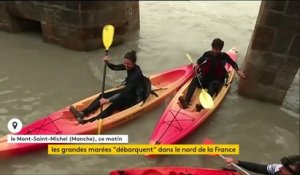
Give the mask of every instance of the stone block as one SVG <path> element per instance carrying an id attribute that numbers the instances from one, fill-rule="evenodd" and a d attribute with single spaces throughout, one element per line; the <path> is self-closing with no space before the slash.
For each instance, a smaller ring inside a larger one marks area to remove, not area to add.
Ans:
<path id="1" fill-rule="evenodd" d="M 120 43 L 122 41 L 129 31 L 129 26 L 135 27 L 140 25 L 135 21 L 139 21 L 136 15 L 139 15 L 138 2 L 118 1 L 32 1 L 28 2 L 18 1 L 8 1 L 3 4 L 0 1 L 0 9 L 2 8 L 9 13 L 5 14 L 0 14 L 2 16 L 8 15 L 6 18 L 2 17 L 0 19 L 0 23 L 3 28 L 8 28 L 5 26 L 9 26 L 9 30 L 13 32 L 21 32 L 25 29 L 29 29 L 35 25 L 40 25 L 37 21 L 41 21 L 41 25 L 44 40 L 48 42 L 59 44 L 67 48 L 82 50 L 91 50 L 102 47 L 101 34 L 102 36 L 102 27 L 106 24 L 111 24 L 115 26 L 115 33 L 114 44 Z M 133 8 L 138 8 L 134 12 Z M 130 11 L 127 10 L 129 6 Z"/>
<path id="2" fill-rule="evenodd" d="M 0 11 L 4 11 L 5 9 L 5 2 L 0 1 Z"/>
<path id="3" fill-rule="evenodd" d="M 71 49 L 86 51 L 93 50 L 103 47 L 101 36 L 102 34 L 102 27 L 98 26 L 97 27 L 83 28 L 73 28 L 69 26 L 65 26 L 61 25 L 59 27 L 56 23 L 55 25 L 47 24 L 48 25 L 43 24 L 42 26 L 43 30 L 44 40 L 48 42 L 59 44 L 66 48 Z M 119 35 L 115 35 L 114 43 L 119 40 Z"/>
<path id="4" fill-rule="evenodd" d="M 300 6 L 300 2 L 296 0 L 295 1 L 291 0 L 290 0 L 286 2 L 288 3 L 288 5 L 285 12 L 287 12 L 285 13 L 289 15 L 298 16 L 299 18 L 300 14 L 300 10 L 299 12 Z"/>
<path id="5" fill-rule="evenodd" d="M 56 11 L 50 8 L 46 8 L 45 11 L 44 9 L 41 15 L 41 21 L 44 21 L 46 23 L 51 23 L 51 24 L 55 23 L 56 19 L 55 21 L 55 17 Z"/>
<path id="6" fill-rule="evenodd" d="M 22 17 L 33 20 L 38 21 L 42 20 L 41 19 L 41 15 L 43 10 L 43 8 L 42 8 L 33 1 L 27 1 L 25 2 L 21 2 L 23 3 L 19 5 L 20 12 L 21 10 L 22 12 Z"/>
<path id="7" fill-rule="evenodd" d="M 115 12 L 123 11 L 127 10 L 125 9 L 127 4 L 131 2 L 129 1 L 110 1 L 110 4 L 108 1 L 107 4 L 108 2 L 107 6 L 111 6 L 108 8 L 112 8 L 114 11 Z"/>
<path id="8" fill-rule="evenodd" d="M 296 74 L 291 74 L 291 72 L 284 72 L 280 71 L 282 72 L 278 72 L 276 77 L 274 81 L 274 87 L 277 88 L 284 90 L 288 90 L 290 87 L 294 79 Z"/>
<path id="9" fill-rule="evenodd" d="M 293 57 L 286 55 L 285 54 L 285 58 L 282 63 L 282 68 L 281 66 L 280 71 L 287 72 L 291 72 L 291 74 L 296 74 L 298 70 L 298 69 L 300 66 L 300 62 L 299 57 Z"/>
<path id="10" fill-rule="evenodd" d="M 299 17 L 297 16 L 289 16 L 284 14 L 280 12 L 272 11 L 266 11 L 262 17 L 262 25 L 265 25 L 283 30 L 292 31 L 298 31 L 299 29 Z"/>
<path id="11" fill-rule="evenodd" d="M 252 38 L 253 40 L 251 46 L 252 49 L 261 50 L 270 50 L 271 46 L 271 45 L 273 42 L 275 33 L 275 29 L 261 26 L 257 26 L 254 32 L 254 37 Z"/>
<path id="12" fill-rule="evenodd" d="M 299 41 L 300 43 L 299 38 L 299 32 L 294 38 L 292 42 L 291 48 L 290 49 L 288 53 L 290 55 L 298 58 L 298 61 L 300 61 L 299 48 L 300 48 L 299 45 Z"/>
<path id="13" fill-rule="evenodd" d="M 104 10 L 99 13 L 99 11 L 88 11 L 81 13 L 81 26 L 84 27 L 90 27 L 95 26 L 108 24 L 108 23 L 112 24 L 113 20 L 114 21 L 122 20 L 116 16 L 117 15 L 110 13 L 112 12 L 108 10 Z"/>
<path id="14" fill-rule="evenodd" d="M 60 0 L 56 1 L 55 0 L 53 1 L 44 1 L 45 5 L 46 3 L 48 7 L 50 6 L 65 7 L 65 3 L 68 1 L 58 1 Z"/>
<path id="15" fill-rule="evenodd" d="M 4 23 L 0 22 L 0 30 L 7 31 L 8 33 L 11 29 L 10 30 L 10 25 L 9 25 L 6 23 Z"/>
<path id="16" fill-rule="evenodd" d="M 57 11 L 57 15 L 54 16 L 56 16 L 55 20 L 56 20 L 55 22 L 63 24 L 68 25 L 80 26 L 80 17 L 81 15 L 79 11 L 65 10 L 59 10 L 61 11 Z"/>
<path id="17" fill-rule="evenodd" d="M 61 26 L 57 25 L 54 28 L 54 35 L 57 37 L 67 39 L 73 37 L 79 37 L 75 35 L 76 28 L 70 27 L 72 26 L 60 25 Z"/>
<path id="18" fill-rule="evenodd" d="M 126 21 L 121 21 L 117 22 L 114 22 L 115 32 L 117 34 L 124 35 L 129 32 L 127 26 L 128 26 L 128 22 Z"/>
<path id="19" fill-rule="evenodd" d="M 286 1 L 266 1 L 266 8 L 269 9 L 279 11 L 283 11 L 285 7 L 286 3 Z"/>
<path id="20" fill-rule="evenodd" d="M 299 28 L 300 28 L 299 24 L 300 18 L 297 16 L 287 16 L 283 19 L 285 20 L 277 27 L 280 29 L 287 30 L 291 32 L 299 33 Z"/>
<path id="21" fill-rule="evenodd" d="M 272 52 L 281 53 L 279 54 L 286 53 L 288 50 L 288 46 L 289 48 L 290 42 L 291 42 L 294 35 L 294 34 L 295 33 L 284 30 L 278 30 L 276 36 L 275 34 L 275 39 L 271 50 Z"/>
<path id="22" fill-rule="evenodd" d="M 22 17 L 20 16 L 22 16 L 22 12 L 21 11 L 15 3 L 14 4 L 12 0 L 11 2 L 7 3 L 5 7 L 6 12 L 11 15 L 14 16 Z"/>
<path id="23" fill-rule="evenodd" d="M 81 7 L 81 2 L 79 1 L 65 1 L 65 8 L 68 10 L 80 11 L 83 10 L 79 7 Z"/>
<path id="24" fill-rule="evenodd" d="M 64 39 L 49 35 L 43 35 L 43 40 L 48 43 L 58 44 L 59 45 L 63 46 L 64 40 Z"/>
<path id="25" fill-rule="evenodd" d="M 47 23 L 44 21 L 42 21 L 41 24 L 41 26 L 44 38 L 47 40 L 47 38 L 51 36 L 55 36 L 54 26 L 55 28 L 55 26 L 49 23 Z"/>
<path id="26" fill-rule="evenodd" d="M 7 13 L 4 11 L 0 11 L 0 22 L 4 23 L 8 23 L 9 21 L 8 22 L 9 17 L 8 13 Z"/>
<path id="27" fill-rule="evenodd" d="M 283 90 L 288 90 L 290 87 L 294 79 L 296 74 L 298 71 L 300 64 L 299 59 L 298 59 L 294 57 L 290 57 L 285 55 L 285 57 L 282 62 L 281 65 L 281 67 L 276 71 L 276 75 L 277 74 L 273 84 L 274 84 L 274 87 L 279 88 Z"/>
<path id="28" fill-rule="evenodd" d="M 268 71 L 274 72 L 278 70 L 281 66 L 283 61 L 284 61 L 284 57 L 282 55 L 276 54 L 269 52 L 265 52 L 253 50 L 251 50 L 247 55 L 247 64 L 249 63 L 256 66 Z"/>
<path id="29" fill-rule="evenodd" d="M 126 23 L 127 27 L 126 25 L 128 31 L 135 31 L 135 30 L 140 28 L 140 22 L 139 7 L 139 3 L 132 1 L 131 1 L 130 5 L 129 3 L 130 8 L 126 10 L 130 11 L 131 12 L 126 12 L 127 16 L 128 16 L 126 20 L 127 20 Z"/>
<path id="30" fill-rule="evenodd" d="M 108 1 L 80 1 L 80 7 L 81 11 L 88 11 L 99 10 L 103 10 L 112 9 L 113 5 L 111 4 L 116 2 Z"/>
<path id="31" fill-rule="evenodd" d="M 266 25 L 272 27 L 277 27 L 283 24 L 284 24 L 284 19 L 285 21 L 284 14 L 279 12 L 273 11 L 267 11 L 263 17 L 263 25 Z"/>
<path id="32" fill-rule="evenodd" d="M 78 26 L 80 26 L 80 13 L 75 11 L 62 9 L 48 9 L 44 11 L 43 12 L 41 19 L 41 20 L 46 22 L 48 23 L 62 25 Z"/>
<path id="33" fill-rule="evenodd" d="M 244 80 L 240 79 L 238 87 L 239 85 L 238 92 L 239 94 L 244 96 L 248 98 L 251 98 L 259 100 L 266 102 L 269 102 L 281 105 L 286 95 L 287 91 L 272 87 L 273 86 L 268 86 L 260 84 L 256 82 L 251 82 L 246 79 L 247 80 Z"/>
<path id="34" fill-rule="evenodd" d="M 43 23 L 42 26 L 43 35 L 48 36 L 51 36 L 51 38 L 59 38 L 68 40 L 68 38 L 74 37 L 78 37 L 75 32 L 76 32 L 77 28 L 74 28 L 70 26 L 66 25 L 48 24 L 50 23 L 46 24 Z M 45 37 L 47 38 L 49 37 Z"/>
<path id="35" fill-rule="evenodd" d="M 55 27 L 57 26 L 49 24 L 46 25 L 42 23 L 43 37 L 43 38 L 45 42 L 57 44 L 63 46 L 64 40 L 66 39 L 58 37 L 55 34 Z"/>
<path id="36" fill-rule="evenodd" d="M 79 50 L 86 51 L 93 50 L 102 47 L 102 41 L 100 40 L 100 36 L 98 36 L 98 38 L 91 37 L 88 32 L 89 31 L 95 31 L 91 29 L 84 29 L 80 28 L 82 29 L 78 29 L 73 33 L 72 37 L 65 38 L 64 41 L 63 46 L 66 48 Z"/>
<path id="37" fill-rule="evenodd" d="M 276 72 L 267 71 L 263 70 L 261 73 L 261 75 L 258 80 L 258 82 L 264 85 L 269 85 L 273 84 L 274 81 L 276 76 Z"/>
<path id="38" fill-rule="evenodd" d="M 273 82 L 276 76 L 276 72 L 274 71 L 270 71 L 265 69 L 265 67 L 260 67 L 256 65 L 254 65 L 250 63 L 248 63 L 245 67 L 245 69 L 244 70 L 247 77 L 247 81 L 257 82 L 266 85 L 271 85 Z"/>

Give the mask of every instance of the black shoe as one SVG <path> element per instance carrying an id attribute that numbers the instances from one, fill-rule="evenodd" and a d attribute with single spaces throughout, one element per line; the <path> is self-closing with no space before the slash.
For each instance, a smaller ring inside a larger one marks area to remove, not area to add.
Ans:
<path id="1" fill-rule="evenodd" d="M 88 122 L 86 120 L 82 120 L 84 119 L 79 117 L 77 119 L 80 125 L 81 124 L 86 124 Z"/>
<path id="2" fill-rule="evenodd" d="M 83 112 L 79 112 L 74 106 L 70 106 L 69 108 L 70 112 L 74 115 L 77 120 L 79 121 L 79 118 L 82 120 L 84 117 L 85 116 Z"/>
<path id="3" fill-rule="evenodd" d="M 196 104 L 196 111 L 199 112 L 203 109 L 204 109 L 202 105 L 200 104 Z"/>
<path id="4" fill-rule="evenodd" d="M 184 98 L 183 98 L 181 95 L 178 99 L 181 105 L 182 109 L 184 109 L 188 107 L 188 105 Z"/>

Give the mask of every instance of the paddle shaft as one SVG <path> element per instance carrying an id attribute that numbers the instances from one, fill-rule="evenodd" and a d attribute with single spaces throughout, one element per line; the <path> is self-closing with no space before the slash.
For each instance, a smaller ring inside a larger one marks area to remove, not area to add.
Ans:
<path id="1" fill-rule="evenodd" d="M 246 175 L 250 175 L 250 173 L 249 173 L 236 164 L 232 162 L 231 165 Z M 218 155 L 218 156 L 225 160 L 227 159 L 223 156 L 224 155 L 219 154 Z"/>
<path id="2" fill-rule="evenodd" d="M 196 77 L 197 77 L 199 83 L 202 88 L 203 91 L 203 88 L 200 78 L 199 78 L 196 70 L 195 69 L 194 67 L 194 72 Z M 186 55 L 192 64 L 194 63 L 190 55 L 188 54 L 186 54 Z M 202 62 L 202 64 L 203 64 L 203 63 Z"/>
<path id="3" fill-rule="evenodd" d="M 103 77 L 102 88 L 102 93 L 101 91 L 102 95 L 102 98 L 104 98 L 105 83 L 106 77 L 106 70 L 107 64 L 105 60 L 104 67 Z M 100 134 L 102 125 L 102 119 L 99 119 L 98 123 L 98 127 L 97 134 Z M 100 114 L 103 110 L 103 104 L 101 104 L 100 110 Z M 109 55 L 108 54 L 108 50 L 105 50 L 105 56 Z"/>
<path id="4" fill-rule="evenodd" d="M 201 81 L 195 69 L 194 70 L 196 75 L 194 76 L 196 76 L 200 86 L 201 86 L 201 89 L 202 93 L 206 93 L 203 88 Z M 209 95 L 210 95 L 210 94 L 209 93 Z"/>
<path id="5" fill-rule="evenodd" d="M 195 77 L 196 76 L 199 83 L 201 87 L 201 88 L 203 92 L 203 87 L 200 79 L 195 69 L 194 68 L 195 73 Z"/>
<path id="6" fill-rule="evenodd" d="M 102 93 L 101 91 L 102 95 L 102 98 L 104 98 L 105 83 L 106 77 L 106 72 L 107 64 L 105 60 L 104 65 L 103 79 L 102 84 Z M 108 50 L 105 50 L 105 56 L 109 55 L 108 54 Z M 101 103 L 101 107 L 100 112 L 104 111 L 103 110 L 103 106 Z"/>

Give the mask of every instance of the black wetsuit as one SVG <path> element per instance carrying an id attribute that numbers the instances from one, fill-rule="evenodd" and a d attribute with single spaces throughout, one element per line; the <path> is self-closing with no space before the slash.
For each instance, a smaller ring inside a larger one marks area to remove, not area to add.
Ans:
<path id="1" fill-rule="evenodd" d="M 195 75 L 199 77 L 203 88 L 208 88 L 208 92 L 211 96 L 218 91 L 223 84 L 225 79 L 227 75 L 227 72 L 225 68 L 225 64 L 227 63 L 231 65 L 235 70 L 238 70 L 238 65 L 231 59 L 229 55 L 224 52 L 222 52 L 218 55 L 217 56 L 212 54 L 212 51 L 207 51 L 197 61 L 197 63 L 202 70 L 199 72 L 206 70 L 205 75 L 201 75 L 202 73 Z M 196 88 L 197 87 L 201 88 L 197 77 L 194 77 L 189 86 L 185 100 L 187 104 L 189 103 Z"/>
<path id="2" fill-rule="evenodd" d="M 270 175 L 278 175 L 279 173 L 279 168 L 283 165 L 279 164 L 275 164 L 267 165 L 258 164 L 250 162 L 242 161 L 238 161 L 238 165 L 243 168 L 245 168 L 245 169 L 256 173 Z"/>
<path id="3" fill-rule="evenodd" d="M 92 122 L 98 119 L 102 119 L 109 116 L 116 110 L 120 110 L 125 109 L 137 103 L 137 93 L 136 93 L 139 89 L 144 88 L 144 82 L 143 78 L 144 78 L 143 74 L 139 66 L 135 65 L 136 66 L 129 70 L 127 70 L 127 76 L 125 80 L 125 86 L 123 89 L 110 93 L 106 93 L 104 94 L 104 98 L 108 98 L 111 103 L 107 108 L 98 115 L 95 117 L 88 120 L 85 120 L 85 122 Z M 102 94 L 100 94 L 87 108 L 82 111 L 85 115 L 86 116 L 96 110 L 100 107 L 100 101 L 98 101 L 102 98 Z M 107 66 L 112 70 L 113 70 L 117 71 L 126 70 L 124 65 L 123 64 L 115 65 L 108 62 L 107 61 Z"/>

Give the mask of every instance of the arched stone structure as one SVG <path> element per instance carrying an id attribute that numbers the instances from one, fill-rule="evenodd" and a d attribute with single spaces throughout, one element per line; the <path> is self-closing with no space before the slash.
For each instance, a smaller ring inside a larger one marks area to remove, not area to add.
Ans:
<path id="1" fill-rule="evenodd" d="M 255 27 L 243 66 L 247 77 L 246 79 L 239 82 L 239 94 L 247 97 L 275 103 L 277 104 L 281 104 L 299 68 L 300 57 L 299 54 L 299 13 L 300 5 L 299 1 L 262 1 Z"/>
<path id="2" fill-rule="evenodd" d="M 33 29 L 38 27 L 42 31 L 44 40 L 47 42 L 55 43 L 70 49 L 81 50 L 92 50 L 103 47 L 101 38 L 102 33 L 102 29 L 105 24 L 111 24 L 115 26 L 115 35 L 114 44 L 122 42 L 127 34 L 131 31 L 139 28 L 139 1 L 0 1 L 0 29 L 12 32 L 20 32 Z"/>

